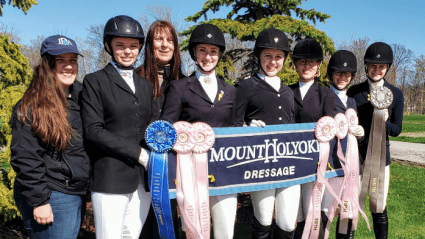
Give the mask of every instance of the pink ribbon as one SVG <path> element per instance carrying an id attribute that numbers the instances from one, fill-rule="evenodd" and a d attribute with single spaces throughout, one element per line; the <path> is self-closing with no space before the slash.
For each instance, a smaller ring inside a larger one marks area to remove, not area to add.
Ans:
<path id="1" fill-rule="evenodd" d="M 360 212 L 365 219 L 370 231 L 370 226 L 366 216 L 359 206 L 359 198 L 358 194 L 359 188 L 359 157 L 357 141 L 356 137 L 353 134 L 354 127 L 358 126 L 358 120 L 356 111 L 350 108 L 346 112 L 344 117 L 336 115 L 337 125 L 339 121 L 346 121 L 348 129 L 348 136 L 347 153 L 345 158 L 342 152 L 342 148 L 339 140 L 345 137 L 343 134 L 337 134 L 338 140 L 338 149 L 337 154 L 341 162 L 341 165 L 344 171 L 344 178 L 342 183 L 339 188 L 339 195 L 342 199 L 343 203 L 340 207 L 340 222 L 339 233 L 348 234 L 348 224 L 342 222 L 347 222 L 349 221 L 344 219 L 353 219 L 353 229 L 356 230 L 358 222 L 358 213 Z M 337 207 L 338 209 L 338 201 L 335 200 L 328 214 L 328 218 L 329 218 L 325 233 L 325 239 L 329 238 L 330 227 L 334 217 L 338 214 Z M 350 207 L 351 205 L 352 218 L 350 218 Z"/>
<path id="2" fill-rule="evenodd" d="M 215 139 L 213 129 L 208 125 L 202 122 L 191 124 L 187 122 L 179 121 L 173 125 L 177 132 L 177 141 L 173 148 L 177 153 L 177 167 L 176 178 L 177 182 L 176 191 L 176 196 L 186 227 L 186 236 L 190 239 L 210 239 L 210 213 L 209 208 L 208 175 L 208 168 L 207 151 L 213 146 Z"/>
<path id="3" fill-rule="evenodd" d="M 321 193 L 323 185 L 324 184 L 332 195 L 342 204 L 342 202 L 327 181 L 324 176 L 326 171 L 330 150 L 329 141 L 333 139 L 335 136 L 337 129 L 336 121 L 332 117 L 328 116 L 323 116 L 317 123 L 315 129 L 315 135 L 319 143 L 320 150 L 319 151 L 319 166 L 317 170 L 317 181 L 316 181 L 311 195 L 309 195 L 309 208 L 307 217 L 305 227 L 302 238 L 304 239 L 313 238 L 318 238 L 320 228 L 321 218 Z"/>
<path id="4" fill-rule="evenodd" d="M 208 161 L 207 152 L 213 145 L 215 140 L 214 133 L 213 129 L 207 124 L 202 122 L 198 122 L 193 124 L 193 125 L 197 132 L 196 140 L 196 144 L 193 150 L 193 158 L 195 163 L 195 167 L 197 187 L 197 196 L 199 208 L 199 218 L 203 239 L 210 239 L 210 219 L 209 198 L 209 194 L 208 187 L 209 189 L 208 174 Z"/>
<path id="5" fill-rule="evenodd" d="M 188 122 L 179 121 L 173 124 L 177 133 L 177 140 L 173 148 L 177 153 L 177 159 L 176 178 L 177 182 L 176 189 L 176 197 L 180 210 L 182 216 L 186 225 L 186 232 L 187 238 L 194 239 L 201 239 L 201 229 L 199 220 L 196 196 L 197 194 L 197 190 L 195 178 L 196 178 L 194 164 L 192 156 L 192 151 L 196 143 L 196 129 Z"/>

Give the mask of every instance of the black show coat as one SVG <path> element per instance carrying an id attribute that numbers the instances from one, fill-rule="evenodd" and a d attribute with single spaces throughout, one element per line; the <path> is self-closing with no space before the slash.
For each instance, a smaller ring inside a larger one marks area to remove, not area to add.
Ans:
<path id="1" fill-rule="evenodd" d="M 103 69 L 86 76 L 83 83 L 82 100 L 82 116 L 84 131 L 84 136 L 88 143 L 87 149 L 92 163 L 93 171 L 91 178 L 90 190 L 96 192 L 123 194 L 135 192 L 145 173 L 145 169 L 138 162 L 139 157 L 144 140 L 144 135 L 146 128 L 152 117 L 152 105 L 153 99 L 151 83 L 134 72 L 133 77 L 135 88 L 135 94 L 113 66 L 109 64 Z"/>
<path id="2" fill-rule="evenodd" d="M 236 95 L 236 89 L 232 86 L 226 83 L 217 76 L 218 91 L 214 102 L 211 101 L 196 76 L 193 73 L 192 76 L 175 81 L 170 82 L 170 89 L 166 97 L 165 103 L 162 112 L 161 119 L 173 123 L 177 121 L 186 121 L 191 123 L 198 122 L 204 122 L 213 127 L 230 127 L 235 125 L 236 113 L 235 101 Z M 223 95 L 219 101 L 218 99 L 221 91 Z"/>
<path id="3" fill-rule="evenodd" d="M 361 163 L 363 164 L 366 156 L 367 151 L 367 147 L 369 140 L 374 108 L 370 102 L 369 98 L 370 92 L 368 80 L 364 82 L 353 86 L 348 90 L 347 95 L 354 98 L 356 102 L 358 111 L 359 124 L 362 125 L 365 131 L 365 134 L 363 138 L 359 143 L 359 151 Z M 403 94 L 401 90 L 391 85 L 385 80 L 384 86 L 388 88 L 392 91 L 394 97 L 392 104 L 388 107 L 388 111 L 389 117 L 385 124 L 386 130 L 386 165 L 390 165 L 389 136 L 397 137 L 401 133 L 402 129 L 402 124 L 404 104 L 404 98 Z"/>
<path id="4" fill-rule="evenodd" d="M 294 99 L 293 92 L 289 87 L 282 83 L 278 92 L 265 81 L 260 78 L 256 75 L 254 75 L 250 78 L 239 81 L 235 86 L 237 90 L 236 100 L 237 112 L 237 126 L 243 126 L 244 122 L 245 122 L 249 125 L 252 120 L 262 120 L 267 125 L 286 124 L 295 123 L 294 114 Z"/>
<path id="5" fill-rule="evenodd" d="M 294 84 L 289 86 L 294 91 L 295 117 L 295 123 L 306 123 L 317 122 L 321 117 L 325 116 L 329 116 L 334 117 L 336 113 L 334 92 L 330 89 L 319 85 L 315 82 L 314 82 L 309 89 L 306 94 L 302 101 L 300 90 L 299 83 Z"/>

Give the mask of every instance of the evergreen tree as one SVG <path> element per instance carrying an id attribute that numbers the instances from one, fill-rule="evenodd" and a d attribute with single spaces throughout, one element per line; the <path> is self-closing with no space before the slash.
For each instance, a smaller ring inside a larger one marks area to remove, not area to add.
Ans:
<path id="1" fill-rule="evenodd" d="M 334 43 L 324 32 L 317 29 L 306 20 L 310 20 L 315 24 L 317 20 L 324 23 L 330 16 L 312 9 L 308 10 L 301 9 L 301 5 L 304 0 L 209 0 L 204 3 L 202 10 L 184 19 L 187 21 L 196 22 L 203 16 L 206 22 L 217 26 L 226 34 L 241 41 L 254 41 L 261 31 L 268 28 L 273 27 L 286 33 L 291 43 L 295 43 L 299 39 L 306 37 L 310 37 L 318 41 L 322 46 L 325 52 L 330 54 L 335 52 Z M 257 63 L 251 49 L 243 48 L 230 50 L 226 53 L 216 72 L 230 83 L 238 79 L 228 79 L 227 73 L 234 70 L 233 63 L 243 60 L 247 62 L 244 65 L 244 69 L 247 73 L 252 71 L 258 69 Z M 289 56 L 285 63 L 284 69 L 278 75 L 287 84 L 294 83 L 298 77 L 296 73 L 292 68 L 292 62 Z M 223 6 L 232 8 L 225 19 L 215 19 L 207 20 L 207 14 L 209 10 L 214 13 L 220 10 Z M 321 74 L 320 81 L 324 84 L 327 63 L 321 65 Z M 189 37 L 194 27 L 193 25 L 191 28 L 181 33 L 181 34 Z M 182 50 L 187 50 L 188 44 L 188 38 L 182 44 Z M 294 14 L 299 20 L 292 17 Z"/>
<path id="2" fill-rule="evenodd" d="M 26 12 L 33 6 L 31 5 L 36 5 L 38 4 L 36 0 L 13 0 L 13 7 L 16 7 L 20 9 L 26 14 Z M 0 16 L 4 15 L 3 14 L 3 9 L 4 5 L 6 5 L 7 0 L 0 0 Z M 9 6 L 12 2 L 12 0 L 9 0 L 8 2 Z"/>
<path id="3" fill-rule="evenodd" d="M 4 152 L 0 151 L 0 216 L 4 217 L 5 220 L 10 220 L 18 215 L 18 211 L 13 200 L 13 190 L 12 190 L 15 177 L 15 172 L 10 167 L 10 155 L 11 129 L 9 122 L 11 115 L 13 106 L 20 100 L 27 87 L 30 82 L 32 75 L 32 71 L 29 66 L 28 59 L 22 55 L 20 50 L 21 46 L 10 41 L 8 36 L 4 36 L 0 34 L 0 120 L 1 124 L 0 129 L 0 145 L 6 151 Z"/>

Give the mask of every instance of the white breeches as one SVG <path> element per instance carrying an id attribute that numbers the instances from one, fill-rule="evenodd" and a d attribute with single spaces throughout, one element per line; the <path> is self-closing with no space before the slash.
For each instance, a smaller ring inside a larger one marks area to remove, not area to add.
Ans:
<path id="1" fill-rule="evenodd" d="M 298 222 L 305 221 L 307 217 L 309 204 L 309 199 L 310 195 L 312 192 L 314 187 L 315 181 L 313 182 L 309 182 L 301 185 L 301 194 L 299 208 L 297 220 Z M 322 197 L 323 199 L 324 189 L 325 191 L 325 186 L 323 184 L 322 189 Z"/>
<path id="2" fill-rule="evenodd" d="M 210 211 L 211 216 L 213 225 L 214 235 L 214 239 L 229 239 L 233 238 L 234 234 L 234 226 L 236 217 L 237 205 L 237 194 L 230 194 L 226 195 L 211 196 L 209 197 Z M 181 218 L 182 226 L 182 230 L 185 231 L 185 224 L 182 216 Z"/>
<path id="3" fill-rule="evenodd" d="M 94 192 L 91 193 L 97 239 L 115 239 L 119 238 L 128 239 L 135 239 L 139 238 L 140 233 L 148 214 L 151 202 L 151 198 L 150 193 L 145 191 L 143 183 L 140 183 L 137 189 L 134 193 L 126 194 L 114 194 Z"/>
<path id="4" fill-rule="evenodd" d="M 273 214 L 274 209 L 275 211 L 276 219 L 276 223 L 279 227 L 281 229 L 289 232 L 295 230 L 297 216 L 300 199 L 300 185 L 290 186 L 290 187 L 275 189 L 252 192 L 250 193 L 255 216 L 262 226 L 268 226 L 272 224 Z"/>
<path id="5" fill-rule="evenodd" d="M 214 239 L 232 239 L 234 235 L 234 227 L 236 215 L 237 207 L 237 194 L 230 194 L 228 195 L 224 195 L 212 196 L 209 198 L 210 206 L 210 211 L 212 219 L 214 231 Z"/>

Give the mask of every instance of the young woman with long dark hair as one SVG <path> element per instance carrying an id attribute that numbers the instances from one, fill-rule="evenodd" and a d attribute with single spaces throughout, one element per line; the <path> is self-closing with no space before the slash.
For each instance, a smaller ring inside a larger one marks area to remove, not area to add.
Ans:
<path id="1" fill-rule="evenodd" d="M 41 63 L 34 68 L 33 79 L 24 95 L 14 108 L 11 120 L 12 132 L 11 153 L 11 165 L 17 174 L 14 189 L 15 201 L 23 217 L 24 223 L 30 238 L 77 238 L 85 208 L 85 197 L 89 182 L 90 162 L 84 150 L 82 138 L 82 127 L 79 103 L 82 84 L 75 81 L 78 71 L 78 58 L 79 52 L 75 43 L 72 39 L 59 35 L 47 37 L 41 44 Z"/>

